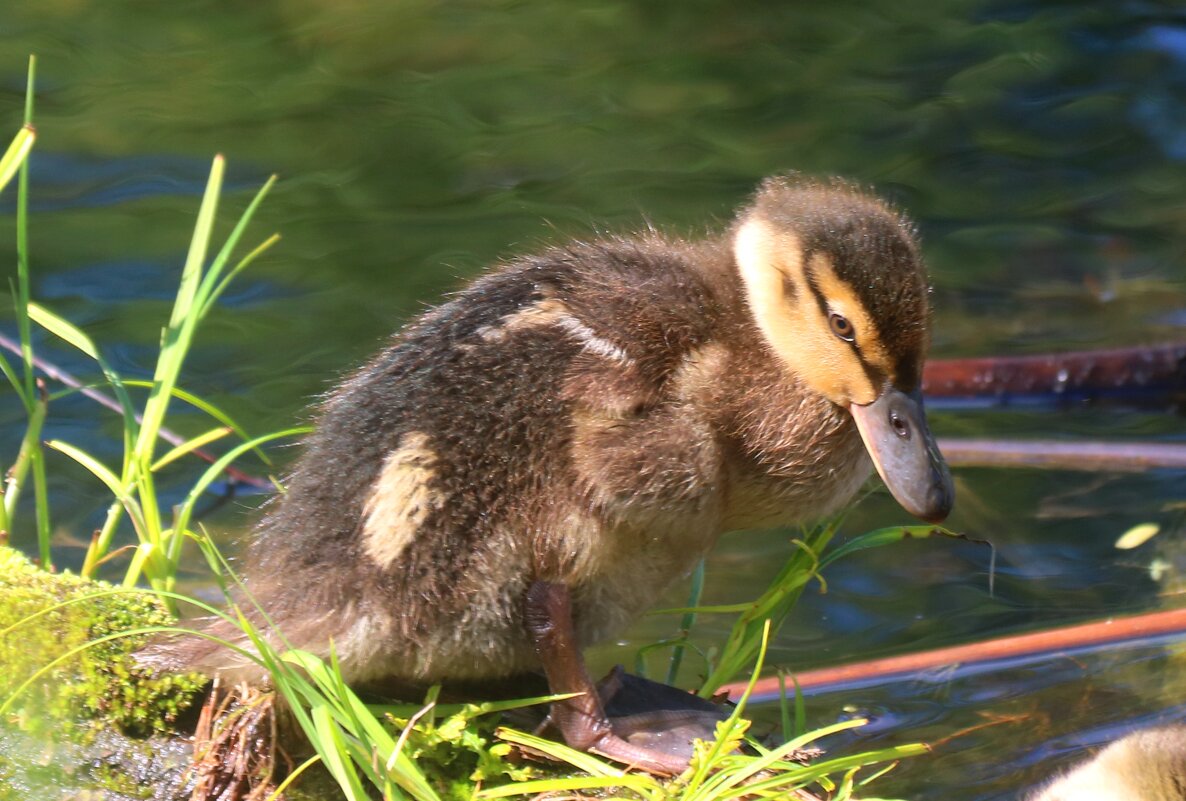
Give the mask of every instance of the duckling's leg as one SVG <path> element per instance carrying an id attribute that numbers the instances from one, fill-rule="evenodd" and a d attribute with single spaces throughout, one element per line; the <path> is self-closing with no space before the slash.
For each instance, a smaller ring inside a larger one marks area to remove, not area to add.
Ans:
<path id="1" fill-rule="evenodd" d="M 526 623 L 552 692 L 557 694 L 580 693 L 574 697 L 551 704 L 551 720 L 570 747 L 599 754 L 634 767 L 658 774 L 675 775 L 687 768 L 687 758 L 633 744 L 614 734 L 596 687 L 589 677 L 575 637 L 568 587 L 562 584 L 537 581 L 528 590 L 526 597 Z"/>

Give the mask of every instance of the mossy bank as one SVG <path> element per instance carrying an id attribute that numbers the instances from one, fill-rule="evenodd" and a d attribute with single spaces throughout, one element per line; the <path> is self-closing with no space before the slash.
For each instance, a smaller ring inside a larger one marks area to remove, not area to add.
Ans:
<path id="1" fill-rule="evenodd" d="M 121 636 L 126 632 L 172 624 L 172 617 L 155 595 L 80 578 L 69 573 L 47 574 L 12 548 L 0 547 L 0 728 L 0 799 L 37 797 L 39 789 L 53 788 L 56 794 L 72 786 L 102 791 L 98 797 L 152 797 L 154 784 L 169 784 L 165 775 L 179 774 L 188 762 L 188 744 L 160 736 L 196 701 L 207 679 L 193 674 L 152 677 L 133 663 L 130 653 L 145 640 L 143 635 Z"/>

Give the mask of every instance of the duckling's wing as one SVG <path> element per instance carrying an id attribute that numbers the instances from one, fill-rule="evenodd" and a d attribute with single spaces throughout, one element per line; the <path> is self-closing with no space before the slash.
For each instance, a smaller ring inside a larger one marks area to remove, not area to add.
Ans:
<path id="1" fill-rule="evenodd" d="M 648 535 L 663 539 L 665 529 L 685 531 L 701 544 L 713 519 L 721 485 L 722 459 L 706 393 L 709 375 L 724 368 L 726 352 L 717 339 L 722 313 L 717 291 L 705 278 L 695 260 L 698 254 L 676 244 L 653 237 L 634 240 L 613 240 L 575 246 L 568 252 L 580 276 L 563 302 L 573 321 L 567 325 L 582 345 L 567 369 L 562 394 L 572 407 L 570 456 L 577 482 L 588 501 L 611 517 L 647 529 Z"/>

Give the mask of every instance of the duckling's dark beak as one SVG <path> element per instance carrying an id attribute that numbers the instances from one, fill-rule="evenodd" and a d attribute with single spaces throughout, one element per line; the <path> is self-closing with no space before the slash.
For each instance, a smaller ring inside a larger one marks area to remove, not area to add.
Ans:
<path id="1" fill-rule="evenodd" d="M 851 404 L 849 410 L 856 422 L 859 432 L 879 474 L 895 498 L 907 512 L 927 522 L 938 523 L 944 520 L 950 512 L 954 501 L 954 488 L 949 470 L 927 425 L 920 391 L 909 394 L 888 387 L 877 400 L 866 405 Z"/>

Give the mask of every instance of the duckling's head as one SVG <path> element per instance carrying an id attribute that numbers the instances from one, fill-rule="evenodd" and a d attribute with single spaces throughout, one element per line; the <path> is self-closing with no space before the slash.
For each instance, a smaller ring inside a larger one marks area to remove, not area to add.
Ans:
<path id="1" fill-rule="evenodd" d="M 734 253 L 754 321 L 784 368 L 808 388 L 851 413 L 878 472 L 899 503 L 912 514 L 930 522 L 940 522 L 951 510 L 954 492 L 950 474 L 925 421 L 920 391 L 921 373 L 929 339 L 928 285 L 912 224 L 881 202 L 849 184 L 778 177 L 765 180 L 750 206 L 741 213 L 734 233 Z"/>

